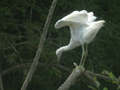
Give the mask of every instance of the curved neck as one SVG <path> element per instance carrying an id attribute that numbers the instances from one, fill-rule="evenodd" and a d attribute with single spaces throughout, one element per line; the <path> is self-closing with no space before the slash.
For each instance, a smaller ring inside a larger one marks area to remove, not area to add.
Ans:
<path id="1" fill-rule="evenodd" d="M 70 46 L 68 45 L 64 46 L 63 46 L 59 48 L 60 53 L 61 52 L 64 52 L 70 50 Z"/>

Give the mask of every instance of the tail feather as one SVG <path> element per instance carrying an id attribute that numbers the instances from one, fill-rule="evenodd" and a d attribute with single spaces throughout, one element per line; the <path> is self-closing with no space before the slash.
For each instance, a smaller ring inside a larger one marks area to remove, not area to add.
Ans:
<path id="1" fill-rule="evenodd" d="M 100 20 L 100 21 L 93 22 L 87 29 L 84 34 L 84 38 L 86 43 L 90 43 L 95 37 L 98 32 L 103 26 L 105 22 L 104 20 Z"/>
<path id="2" fill-rule="evenodd" d="M 100 21 L 93 22 L 90 26 L 89 28 L 92 30 L 99 30 L 102 26 L 103 28 L 103 26 L 105 22 L 104 20 L 100 20 Z"/>

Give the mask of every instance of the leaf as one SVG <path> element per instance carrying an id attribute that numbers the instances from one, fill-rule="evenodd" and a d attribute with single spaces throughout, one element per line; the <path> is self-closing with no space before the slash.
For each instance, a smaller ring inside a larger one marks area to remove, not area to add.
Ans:
<path id="1" fill-rule="evenodd" d="M 104 74 L 108 75 L 110 73 L 106 70 L 104 70 L 103 69 L 102 74 Z"/>
<path id="2" fill-rule="evenodd" d="M 116 77 L 113 73 L 106 70 L 105 70 L 101 73 L 106 75 L 109 76 L 112 80 L 116 79 Z"/>
<path id="3" fill-rule="evenodd" d="M 100 86 L 100 82 L 96 79 L 98 78 L 94 77 L 94 80 L 96 84 L 96 87 L 99 88 Z"/>
<path id="4" fill-rule="evenodd" d="M 110 71 L 109 76 L 111 79 L 115 79 L 116 78 L 114 74 L 111 72 Z"/>
<path id="5" fill-rule="evenodd" d="M 104 87 L 103 90 L 108 90 L 108 88 L 106 87 Z"/>

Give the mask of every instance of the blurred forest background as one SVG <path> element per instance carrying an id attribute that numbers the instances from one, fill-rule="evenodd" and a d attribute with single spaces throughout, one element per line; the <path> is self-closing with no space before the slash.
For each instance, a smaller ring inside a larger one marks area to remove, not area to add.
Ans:
<path id="1" fill-rule="evenodd" d="M 90 43 L 88 49 L 89 53 L 85 67 L 89 70 L 96 73 L 100 73 L 104 70 L 111 72 L 117 77 L 120 75 L 120 0 L 59 0 L 56 7 L 53 17 L 52 21 L 49 28 L 47 37 L 42 54 L 39 61 L 39 65 L 28 87 L 28 90 L 56 90 L 61 84 L 67 78 L 70 73 L 62 69 L 55 66 L 56 61 L 56 57 L 55 53 L 56 49 L 64 45 L 68 44 L 70 36 L 69 32 L 69 28 L 67 27 L 57 30 L 54 27 L 55 22 L 59 19 L 75 10 L 82 10 L 84 9 L 89 11 L 93 11 L 98 18 L 99 19 L 104 19 L 106 22 L 105 26 L 101 29 L 96 38 L 91 44 Z M 44 23 L 45 23 L 52 0 L 0 0 L 0 73 L 3 82 L 4 90 L 20 90 L 20 89 L 29 69 L 29 67 L 33 60 L 33 58 L 37 49 L 39 41 L 43 28 Z M 81 56 L 82 51 L 81 50 L 81 46 L 75 49 L 64 53 L 60 63 L 72 71 L 73 67 L 73 62 L 79 63 Z M 82 80 L 84 81 L 79 81 L 69 90 L 92 90 L 86 86 L 89 85 L 88 81 Z M 116 90 L 117 86 L 108 82 L 101 80 L 100 90 L 112 90 Z"/>

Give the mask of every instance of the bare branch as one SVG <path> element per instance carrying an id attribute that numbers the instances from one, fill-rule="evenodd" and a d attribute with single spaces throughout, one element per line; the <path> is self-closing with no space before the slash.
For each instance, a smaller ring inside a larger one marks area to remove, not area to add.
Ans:
<path id="1" fill-rule="evenodd" d="M 26 41 L 22 42 L 21 42 L 13 45 L 16 47 L 17 46 L 25 45 L 23 44 L 28 44 L 28 42 Z M 14 49 L 10 46 L 5 48 L 0 48 L 0 50 L 3 49 L 3 50 L 12 49 L 10 48 Z"/>
<path id="2" fill-rule="evenodd" d="M 89 71 L 85 71 L 87 72 L 85 73 L 94 77 L 96 77 L 102 79 L 111 81 L 112 79 L 110 77 L 100 74 L 94 73 Z"/>
<path id="3" fill-rule="evenodd" d="M 3 76 L 10 73 L 11 72 L 19 69 L 23 69 L 29 67 L 30 67 L 31 63 L 25 63 L 23 64 L 19 64 L 12 67 L 10 67 L 7 69 L 2 71 L 1 74 Z M 49 64 L 43 63 L 39 63 L 38 67 L 39 66 L 43 66 L 43 67 L 47 66 L 48 67 L 52 67 L 52 66 L 60 69 L 70 73 L 72 71 L 70 69 L 62 65 L 58 64 Z"/>
<path id="4" fill-rule="evenodd" d="M 26 63 L 22 64 L 16 65 L 7 69 L 3 71 L 2 71 L 1 75 L 3 76 L 10 73 L 11 72 L 15 70 L 16 70 L 24 68 L 30 67 L 31 63 Z M 43 63 L 39 63 L 39 66 L 46 66 L 48 64 Z"/>
<path id="5" fill-rule="evenodd" d="M 26 63 L 22 64 L 16 65 L 12 67 L 7 68 L 9 69 L 4 70 L 1 72 L 1 76 L 3 76 L 10 73 L 11 72 L 15 70 L 16 70 L 24 68 L 30 67 L 31 63 Z M 84 76 L 88 75 L 102 79 L 106 80 L 110 80 L 111 82 L 111 80 L 112 79 L 107 76 L 100 74 L 96 73 L 86 70 L 85 71 L 83 74 L 86 75 Z M 59 64 L 50 64 L 52 65 L 44 63 L 39 63 L 39 66 L 44 66 L 42 67 L 48 66 L 49 67 L 54 66 L 52 67 L 56 66 L 55 67 L 65 71 L 69 73 L 71 72 L 71 68 L 70 70 L 69 68 Z"/>
<path id="6" fill-rule="evenodd" d="M 42 35 L 39 43 L 38 48 L 36 52 L 36 54 L 33 60 L 33 62 L 27 75 L 23 84 L 21 88 L 21 90 L 26 90 L 27 87 L 32 78 L 33 75 L 38 65 L 39 60 L 43 47 L 44 43 L 46 39 L 48 29 L 51 21 L 54 10 L 56 6 L 57 0 L 53 0 L 51 7 L 49 11 L 49 13 L 46 21 L 44 26 Z"/>
<path id="7" fill-rule="evenodd" d="M 86 77 L 90 79 L 90 82 L 91 82 L 95 84 L 95 80 L 93 80 L 94 77 L 100 78 L 99 79 L 108 80 L 109 81 L 113 80 L 109 77 L 101 74 L 93 73 L 93 72 L 87 70 L 83 72 L 81 74 L 80 73 L 76 73 L 76 75 L 80 74 L 79 76 L 82 74 L 82 75 L 85 75 Z M 15 70 L 19 70 L 20 69 L 26 68 L 29 67 L 31 65 L 31 63 L 20 64 L 9 68 L 1 72 L 1 76 L 3 76 L 10 73 L 11 72 Z M 39 63 L 39 66 L 42 66 L 45 67 L 45 66 L 48 66 L 48 67 L 55 67 L 65 71 L 69 73 L 71 72 L 71 69 L 69 69 L 68 67 L 65 67 L 66 66 L 60 65 L 60 64 L 46 64 L 46 63 Z M 76 82 L 72 82 L 71 85 L 69 85 L 70 86 Z M 71 77 L 76 76 L 72 74 Z M 79 70 L 77 70 L 79 72 Z M 67 90 L 66 88 L 65 90 Z M 78 78 L 78 77 L 75 77 Z M 69 82 L 67 81 L 67 82 Z M 77 68 L 78 69 L 78 68 Z M 72 72 L 73 73 L 73 72 Z M 79 80 L 79 79 L 78 79 Z M 68 85 L 67 86 L 68 86 Z"/>
<path id="8" fill-rule="evenodd" d="M 58 89 L 59 90 L 69 90 L 69 89 L 77 80 L 79 76 L 81 76 L 84 71 L 84 68 L 79 66 L 76 66 L 75 70 L 74 68 L 73 71 L 66 80 Z"/>
<path id="9" fill-rule="evenodd" d="M 14 43 L 13 42 L 9 42 L 11 47 L 18 56 L 21 62 L 23 61 L 23 60 L 19 52 L 14 45 Z"/>

